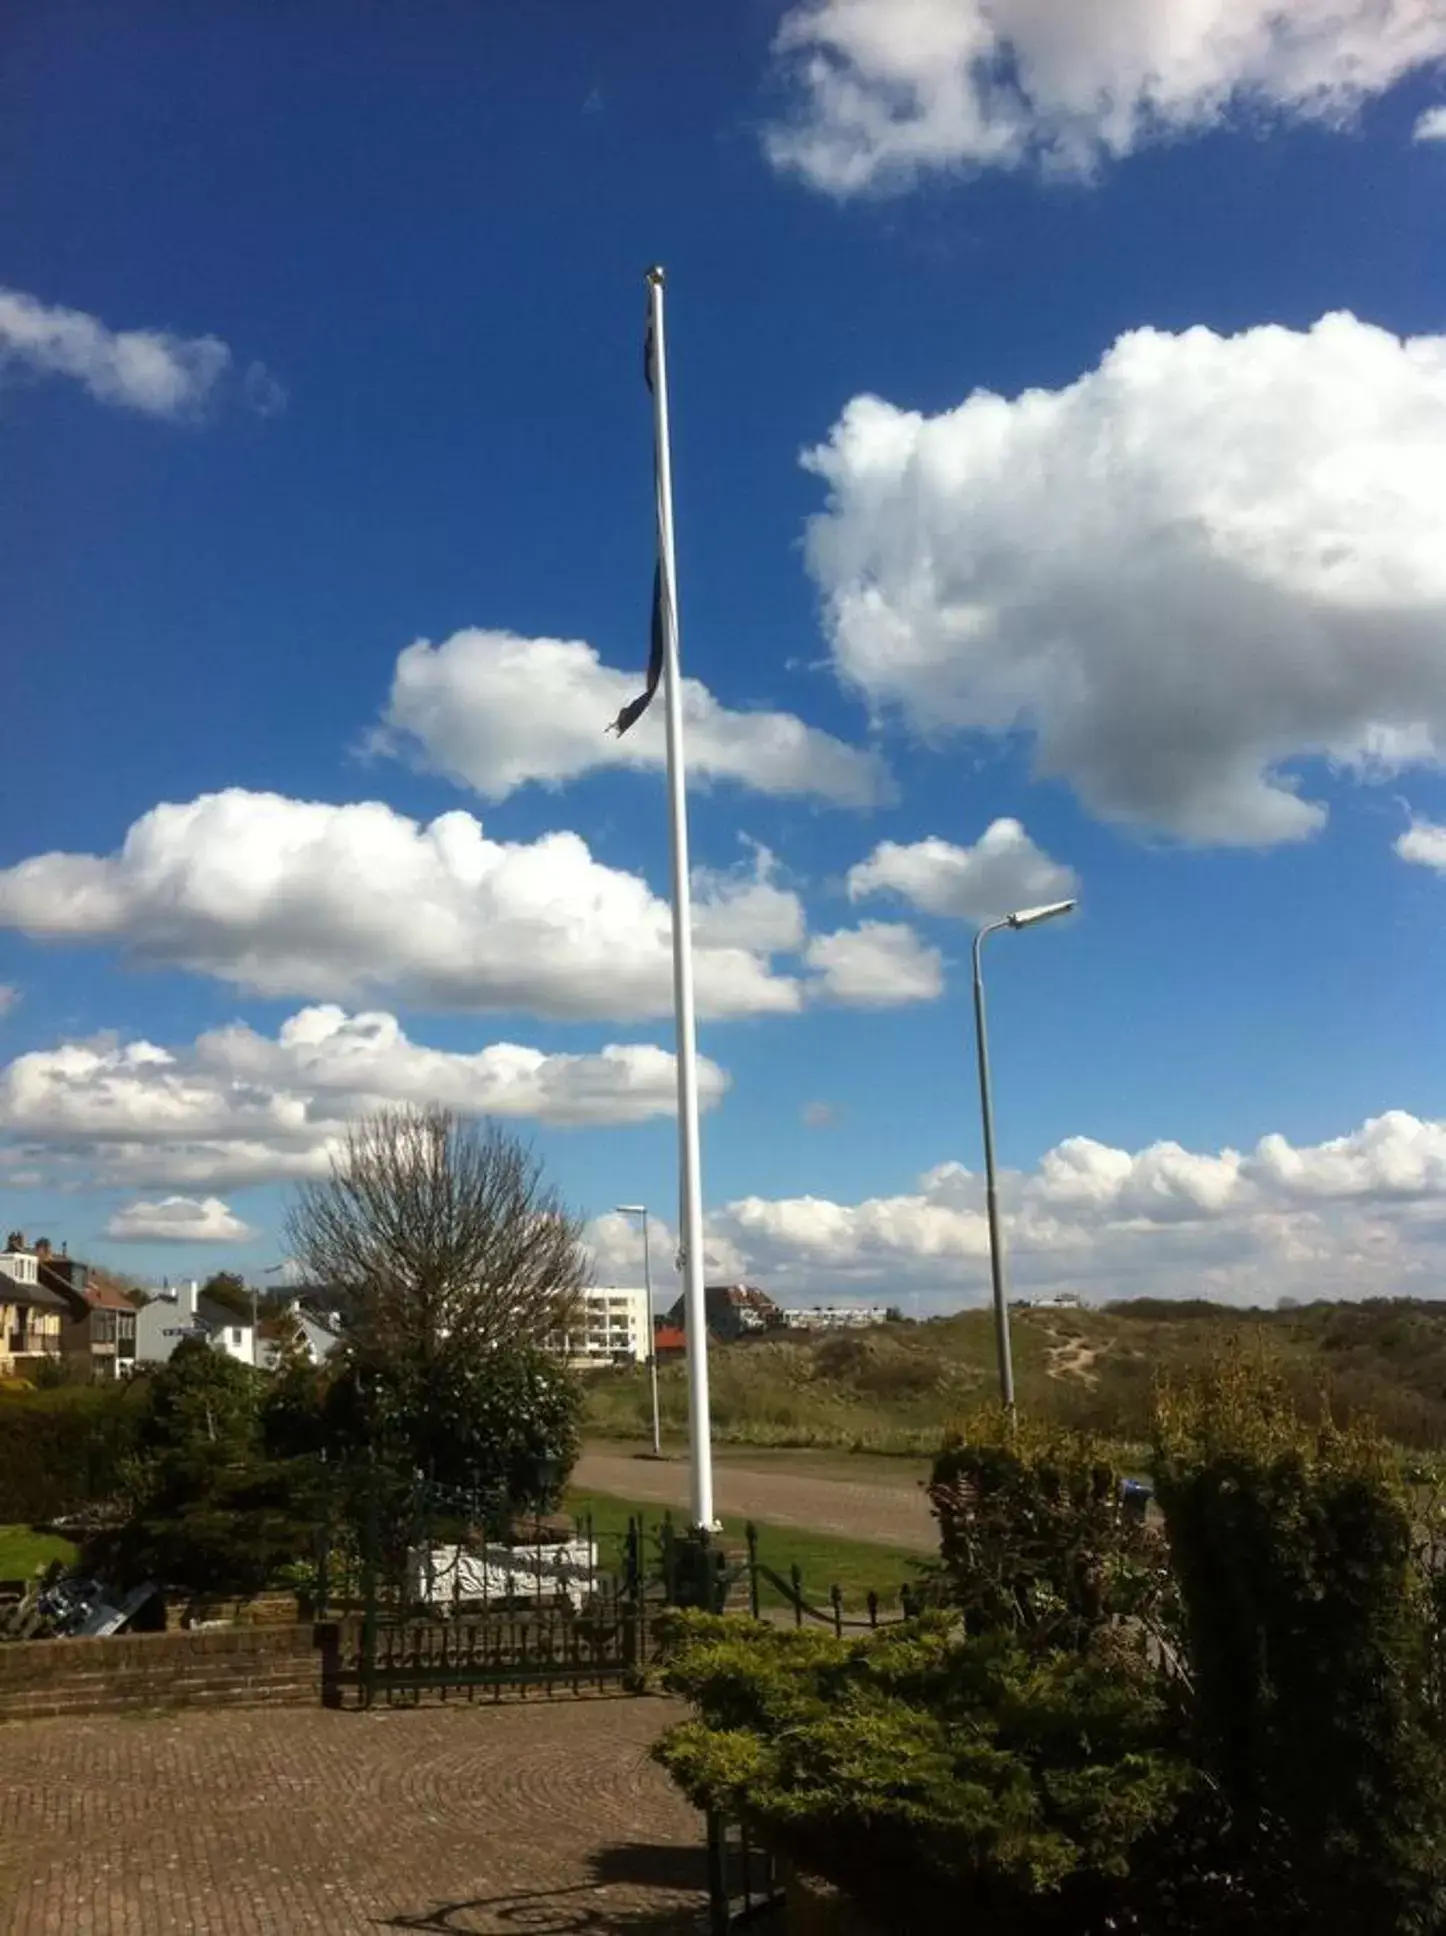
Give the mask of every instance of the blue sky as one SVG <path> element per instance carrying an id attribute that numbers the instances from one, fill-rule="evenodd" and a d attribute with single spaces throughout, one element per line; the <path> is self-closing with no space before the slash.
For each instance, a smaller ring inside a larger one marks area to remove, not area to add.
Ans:
<path id="1" fill-rule="evenodd" d="M 1079 917 L 989 944 L 1000 1131 L 1018 1281 L 1103 1294 L 1437 1291 L 1446 1229 L 1442 915 L 1446 907 L 1446 283 L 1446 16 L 1305 0 L 1284 39 L 1263 0 L 1210 0 L 1189 28 L 1134 0 L 1094 0 L 1066 33 L 1021 1 L 873 0 L 395 10 L 317 3 L 287 10 L 23 5 L 0 32 L 0 580 L 10 753 L 0 779 L 0 1173 L 7 1222 L 146 1277 L 272 1264 L 287 1187 L 321 1167 L 347 1116 L 391 1098 L 491 1107 L 531 1137 L 592 1229 L 602 1276 L 635 1275 L 637 1248 L 609 1206 L 675 1200 L 660 720 L 645 719 L 620 755 L 601 729 L 642 669 L 651 563 L 650 422 L 641 372 L 644 267 L 668 266 L 683 663 L 696 691 L 690 728 L 712 1266 L 793 1296 L 977 1302 L 986 1282 L 966 970 L 974 923 L 1008 905 L 1078 889 Z"/>

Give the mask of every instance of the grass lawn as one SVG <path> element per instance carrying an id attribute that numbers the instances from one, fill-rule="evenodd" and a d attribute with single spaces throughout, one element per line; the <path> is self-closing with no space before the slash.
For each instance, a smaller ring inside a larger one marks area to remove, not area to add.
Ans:
<path id="1" fill-rule="evenodd" d="M 57 1559 L 68 1564 L 75 1560 L 78 1550 L 73 1543 L 59 1536 L 35 1532 L 27 1525 L 0 1524 L 0 1579 L 24 1579 Z"/>
<path id="2" fill-rule="evenodd" d="M 838 1584 L 847 1607 L 861 1608 L 871 1590 L 878 1593 L 881 1609 L 897 1610 L 900 1586 L 918 1579 L 918 1552 L 771 1525 L 756 1520 L 759 1561 L 786 1579 L 793 1563 L 800 1567 L 805 1598 L 813 1605 L 827 1608 L 831 1586 Z M 607 1557 L 612 1558 L 632 1516 L 640 1519 L 651 1533 L 661 1525 L 665 1510 L 655 1503 L 639 1504 L 602 1493 L 573 1490 L 566 1495 L 565 1509 L 579 1520 L 589 1515 Z M 744 1518 L 724 1514 L 722 1539 L 741 1556 L 746 1551 Z M 765 1580 L 760 1595 L 761 1605 L 773 1608 L 790 1603 Z M 674 1524 L 681 1526 L 681 1515 L 674 1514 Z"/>
<path id="3" fill-rule="evenodd" d="M 901 1488 L 912 1491 L 930 1475 L 931 1460 L 917 1456 L 796 1447 L 714 1444 L 714 1465 L 728 1465 L 760 1471 L 787 1471 L 810 1477 Z M 649 1442 L 645 1439 L 607 1439 L 590 1435 L 584 1442 L 584 1452 L 633 1457 Z M 663 1457 L 685 1464 L 688 1458 L 687 1436 L 681 1435 L 663 1438 Z"/>

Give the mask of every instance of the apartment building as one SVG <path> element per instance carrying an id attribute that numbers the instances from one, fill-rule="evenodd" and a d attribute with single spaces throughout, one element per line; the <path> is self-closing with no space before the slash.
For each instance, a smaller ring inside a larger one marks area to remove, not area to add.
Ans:
<path id="1" fill-rule="evenodd" d="M 550 1348 L 577 1368 L 647 1361 L 651 1346 L 652 1322 L 646 1291 L 640 1287 L 593 1286 L 581 1293 L 573 1322 L 550 1339 Z"/>

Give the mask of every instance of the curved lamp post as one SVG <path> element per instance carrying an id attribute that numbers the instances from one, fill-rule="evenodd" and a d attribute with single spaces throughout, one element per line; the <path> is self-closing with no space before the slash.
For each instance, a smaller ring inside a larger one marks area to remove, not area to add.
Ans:
<path id="1" fill-rule="evenodd" d="M 1003 1240 L 998 1211 L 992 1105 L 982 969 L 982 945 L 987 936 L 1003 929 L 1024 929 L 1075 910 L 1078 901 L 1071 899 L 1014 912 L 978 929 L 973 944 L 973 991 L 986 1174 L 986 1197 L 997 1358 L 1001 1398 L 1005 1410 L 1012 1414 L 1015 1406 L 1013 1370 L 1005 1280 Z"/>

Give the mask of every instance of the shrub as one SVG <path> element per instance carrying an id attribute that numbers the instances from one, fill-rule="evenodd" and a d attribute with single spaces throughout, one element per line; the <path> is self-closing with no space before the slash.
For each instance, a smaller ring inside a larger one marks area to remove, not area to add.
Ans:
<path id="1" fill-rule="evenodd" d="M 697 1717 L 669 1731 L 654 1752 L 692 1801 L 746 1821 L 764 1843 L 845 1890 L 899 1935 L 974 1925 L 1022 1936 L 1086 1936 L 1141 1926 L 1121 1919 L 1139 1893 L 1155 1901 L 1156 1846 L 1191 1794 L 1194 1777 L 1170 1743 L 1171 1726 L 1154 1677 L 1135 1653 L 1032 1653 L 1010 1634 L 963 1637 L 944 1616 L 929 1616 L 853 1641 L 706 1616 L 679 1616 L 667 1685 L 695 1703 Z"/>
<path id="2" fill-rule="evenodd" d="M 125 1469 L 148 1405 L 149 1379 L 141 1378 L 106 1386 L 63 1386 L 46 1390 L 0 1392 L 0 1519 L 38 1525 L 114 1499 L 122 1491 Z"/>
<path id="3" fill-rule="evenodd" d="M 1121 1511 L 1119 1473 L 1097 1443 L 994 1414 L 972 1421 L 937 1458 L 930 1494 L 942 1525 L 939 1579 L 951 1609 L 854 1642 L 696 1619 L 683 1627 L 669 1682 L 698 1712 L 660 1744 L 659 1757 L 694 1800 L 748 1821 L 766 1843 L 855 1896 L 892 1932 L 971 1926 L 1037 1936 L 1439 1936 L 1446 1927 L 1446 1508 L 1441 1471 L 1420 1460 L 1408 1470 L 1373 1430 L 1306 1420 L 1282 1374 L 1235 1352 L 1159 1400 L 1154 1458 L 1167 1539 Z"/>
<path id="4" fill-rule="evenodd" d="M 1446 1770 L 1432 1706 L 1435 1624 L 1432 1592 L 1416 1561 L 1411 1502 L 1396 1458 L 1370 1429 L 1305 1425 L 1277 1375 L 1236 1355 L 1188 1390 L 1163 1396 L 1157 1431 L 1157 1484 L 1183 1603 L 1194 1699 L 1195 1753 L 1226 1808 L 1225 1859 L 1248 1884 L 1264 1929 L 1321 1936 L 1368 1931 L 1374 1936 L 1427 1936 L 1446 1922 Z"/>
<path id="5" fill-rule="evenodd" d="M 928 1493 L 940 1527 L 941 1561 L 950 1597 L 971 1631 L 1005 1630 L 1027 1636 L 1031 1643 L 1082 1649 L 1100 1632 L 1126 1618 L 1157 1628 L 1168 1616 L 1172 1596 L 1165 1547 L 1157 1532 L 1124 1508 L 1123 1475 L 1105 1444 L 1037 1421 L 1012 1420 L 992 1409 L 955 1431 L 936 1460 Z"/>

